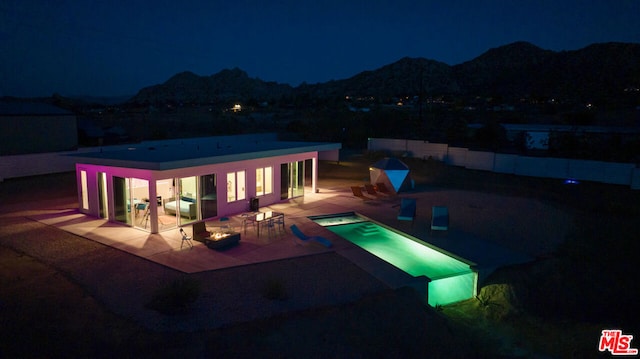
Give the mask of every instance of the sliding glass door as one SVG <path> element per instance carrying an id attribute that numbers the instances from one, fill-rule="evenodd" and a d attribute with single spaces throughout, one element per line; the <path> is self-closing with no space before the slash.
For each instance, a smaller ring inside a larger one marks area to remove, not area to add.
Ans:
<path id="1" fill-rule="evenodd" d="M 285 199 L 299 197 L 304 195 L 304 179 L 305 181 L 304 161 L 299 161 L 283 164 L 281 166 L 281 199 Z"/>
<path id="2" fill-rule="evenodd" d="M 100 218 L 108 219 L 108 203 L 107 184 L 107 180 L 106 173 L 102 172 L 98 172 L 97 176 L 98 186 L 99 213 Z"/>
<path id="3" fill-rule="evenodd" d="M 150 208 L 149 183 L 147 180 L 136 178 L 131 178 L 131 194 L 133 206 L 134 226 L 145 229 L 150 230 Z"/>
<path id="4" fill-rule="evenodd" d="M 200 189 L 199 193 L 201 205 L 200 208 L 201 212 L 200 213 L 202 219 L 210 218 L 217 216 L 217 191 L 216 174 L 210 174 L 208 175 L 200 176 Z"/>
<path id="5" fill-rule="evenodd" d="M 113 196 L 115 220 L 121 223 L 145 229 L 150 231 L 150 215 L 149 192 L 148 180 L 134 178 L 125 178 L 114 176 L 113 181 L 114 192 Z"/>
<path id="6" fill-rule="evenodd" d="M 179 221 L 180 226 L 198 220 L 198 213 L 197 186 L 197 177 L 192 177 L 178 178 L 178 195 L 176 199 L 176 207 L 174 212 Z"/>
<path id="7" fill-rule="evenodd" d="M 199 220 L 216 217 L 218 204 L 217 197 L 217 178 L 216 174 L 206 174 L 208 175 L 177 178 L 171 178 L 156 181 L 157 198 L 158 208 L 158 227 L 160 231 L 185 225 Z"/>
<path id="8" fill-rule="evenodd" d="M 124 224 L 131 225 L 132 221 L 131 214 L 130 189 L 128 178 L 124 178 L 115 176 L 113 178 L 114 195 L 113 193 L 114 206 L 114 210 L 115 220 Z"/>

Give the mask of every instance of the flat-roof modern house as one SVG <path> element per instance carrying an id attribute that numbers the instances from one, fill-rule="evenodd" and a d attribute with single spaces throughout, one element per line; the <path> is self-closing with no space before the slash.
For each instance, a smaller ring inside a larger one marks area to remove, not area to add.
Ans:
<path id="1" fill-rule="evenodd" d="M 249 135 L 225 136 L 182 139 L 162 141 L 148 141 L 115 150 L 97 150 L 93 152 L 75 154 L 79 205 L 80 212 L 151 232 L 156 233 L 206 219 L 213 219 L 257 209 L 261 205 L 268 205 L 304 195 L 305 191 L 315 192 L 318 175 L 318 160 L 338 160 L 341 144 L 279 141 L 276 134 L 253 134 Z"/>

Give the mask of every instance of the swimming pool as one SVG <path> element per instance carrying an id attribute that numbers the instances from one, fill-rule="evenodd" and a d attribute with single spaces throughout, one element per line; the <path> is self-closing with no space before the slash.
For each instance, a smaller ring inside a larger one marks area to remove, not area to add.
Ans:
<path id="1" fill-rule="evenodd" d="M 415 277 L 424 276 L 428 278 L 427 303 L 432 306 L 449 304 L 474 297 L 477 289 L 477 272 L 472 269 L 472 263 L 403 233 L 392 229 L 355 213 L 347 213 L 309 217 L 313 221 L 363 249 Z"/>

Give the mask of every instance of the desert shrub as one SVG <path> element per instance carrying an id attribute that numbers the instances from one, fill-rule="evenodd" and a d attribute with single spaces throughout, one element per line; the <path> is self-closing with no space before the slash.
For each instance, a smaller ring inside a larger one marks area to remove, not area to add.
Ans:
<path id="1" fill-rule="evenodd" d="M 188 310 L 189 306 L 197 300 L 201 293 L 201 289 L 200 282 L 187 278 L 180 278 L 172 281 L 156 290 L 152 298 L 147 305 L 147 308 L 155 310 L 161 313 L 171 315 L 184 313 Z"/>
<path id="2" fill-rule="evenodd" d="M 603 211 L 595 215 L 586 215 L 578 216 L 575 227 L 565 241 L 558 248 L 556 259 L 540 262 L 535 266 L 536 270 L 529 272 L 531 284 L 528 288 L 528 310 L 541 316 L 578 320 L 593 323 L 608 323 L 618 326 L 631 326 L 638 322 L 634 313 L 639 292 L 635 277 L 637 257 L 640 247 L 637 239 L 638 227 L 637 221 L 627 218 L 612 216 Z"/>

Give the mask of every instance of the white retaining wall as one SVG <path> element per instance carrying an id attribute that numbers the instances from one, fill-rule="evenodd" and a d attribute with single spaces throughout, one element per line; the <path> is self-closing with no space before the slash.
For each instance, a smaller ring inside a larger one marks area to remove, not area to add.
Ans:
<path id="1" fill-rule="evenodd" d="M 467 161 L 467 154 L 469 150 L 467 148 L 449 147 L 446 157 L 445 163 L 450 165 L 457 166 L 466 167 Z"/>
<path id="2" fill-rule="evenodd" d="M 246 142 L 277 141 L 277 133 L 265 133 L 263 134 L 254 134 L 231 136 L 222 136 L 150 141 L 144 141 L 140 143 L 110 146 L 81 148 L 75 151 L 56 152 L 8 156 L 0 156 L 0 183 L 5 179 L 22 177 L 75 171 L 75 165 L 77 158 L 69 155 L 99 151 L 108 151 L 125 150 L 130 147 L 149 146 L 160 146 L 182 144 L 186 145 L 209 144 L 214 143 L 221 146 L 229 145 L 229 141 L 238 142 Z M 326 160 L 335 161 L 339 160 L 339 150 L 332 151 L 320 151 L 318 155 L 320 160 Z M 402 142 L 407 143 L 403 140 L 398 141 Z"/>
<path id="3" fill-rule="evenodd" d="M 492 171 L 494 167 L 495 153 L 491 152 L 468 151 L 466 156 L 467 162 L 465 167 L 471 169 Z"/>
<path id="4" fill-rule="evenodd" d="M 368 150 L 373 151 L 407 152 L 411 157 L 426 159 L 430 157 L 444 162 L 450 165 L 463 167 L 476 170 L 483 170 L 515 175 L 563 179 L 568 178 L 579 180 L 624 185 L 628 185 L 633 189 L 640 189 L 640 169 L 635 164 L 559 158 L 547 158 L 533 157 L 477 151 L 472 151 L 466 148 L 450 147 L 446 144 L 434 144 L 424 141 L 370 138 Z"/>
<path id="5" fill-rule="evenodd" d="M 640 189 L 640 170 L 635 164 L 556 158 L 545 158 L 522 156 L 489 152 L 471 151 L 466 148 L 450 147 L 445 144 L 433 144 L 423 141 L 387 139 L 369 139 L 369 150 L 376 151 L 392 151 L 405 152 L 413 157 L 425 159 L 432 158 L 454 166 L 458 166 L 472 169 L 527 176 L 553 178 L 570 178 L 581 180 L 623 185 L 628 185 L 633 189 Z M 0 180 L 11 178 L 74 171 L 75 167 L 75 158 L 65 155 L 96 151 L 94 147 L 73 151 L 0 157 Z M 127 145 L 121 146 L 109 146 L 109 150 L 126 149 Z"/>
<path id="6" fill-rule="evenodd" d="M 431 158 L 440 161 L 444 161 L 447 155 L 448 145 L 444 144 L 436 144 L 423 141 L 409 141 L 407 144 L 408 151 L 412 157 L 427 159 Z"/>
<path id="7" fill-rule="evenodd" d="M 5 179 L 22 177 L 75 171 L 75 166 L 77 158 L 67 155 L 89 152 L 95 152 L 96 148 L 84 148 L 74 151 L 54 152 L 22 155 L 4 156 L 0 156 L 0 182 Z M 109 150 L 122 149 L 126 149 L 128 146 L 108 146 Z"/>

